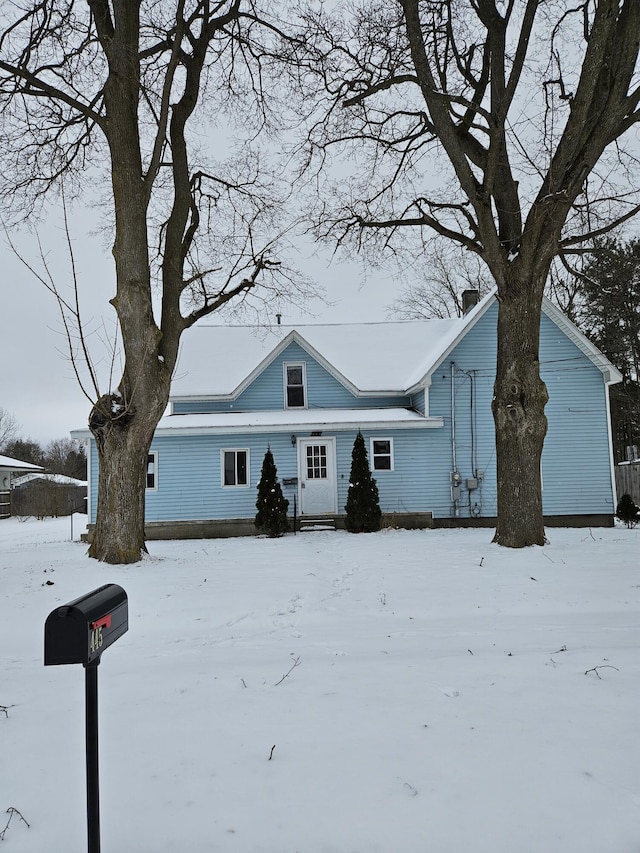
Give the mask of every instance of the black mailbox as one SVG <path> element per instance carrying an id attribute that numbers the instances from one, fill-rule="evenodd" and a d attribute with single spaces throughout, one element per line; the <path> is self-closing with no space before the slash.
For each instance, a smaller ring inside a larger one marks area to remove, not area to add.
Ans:
<path id="1" fill-rule="evenodd" d="M 50 613 L 45 622 L 44 665 L 76 664 L 80 663 L 86 666 L 99 663 L 100 655 L 128 630 L 128 601 L 126 592 L 117 584 L 107 584 L 65 605 L 58 607 Z"/>

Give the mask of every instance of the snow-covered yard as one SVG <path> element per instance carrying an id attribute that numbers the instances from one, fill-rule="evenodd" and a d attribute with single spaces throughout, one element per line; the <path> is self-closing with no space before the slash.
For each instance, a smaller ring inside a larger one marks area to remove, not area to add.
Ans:
<path id="1" fill-rule="evenodd" d="M 129 632 L 104 654 L 99 670 L 102 851 L 108 853 L 506 853 L 638 853 L 640 839 L 640 530 L 550 530 L 550 546 L 514 552 L 490 545 L 491 531 L 390 531 L 365 535 L 318 532 L 280 539 L 150 542 L 152 557 L 133 567 L 111 567 L 88 560 L 83 544 L 69 541 L 69 519 L 19 522 L 0 521 L 0 706 L 0 822 L 1 832 L 15 806 L 31 827 L 14 815 L 1 843 L 8 853 L 86 850 L 84 759 L 84 672 L 81 666 L 43 667 L 43 624 L 50 610 L 108 581 L 123 585 L 129 596 Z"/>

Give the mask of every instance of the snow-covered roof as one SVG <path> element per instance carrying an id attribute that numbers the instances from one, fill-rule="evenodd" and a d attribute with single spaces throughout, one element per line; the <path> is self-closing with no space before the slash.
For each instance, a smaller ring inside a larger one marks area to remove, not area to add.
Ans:
<path id="1" fill-rule="evenodd" d="M 17 487 L 24 485 L 35 480 L 44 480 L 59 485 L 70 485 L 83 487 L 87 486 L 87 482 L 82 480 L 59 474 L 45 473 L 38 473 L 36 472 L 23 475 L 12 480 L 12 486 Z"/>
<path id="2" fill-rule="evenodd" d="M 43 467 L 5 456 L 0 454 L 0 468 L 8 469 L 12 471 L 18 471 L 22 470 L 27 471 L 43 471 Z"/>
<path id="3" fill-rule="evenodd" d="M 467 318 L 375 323 L 259 327 L 219 326 L 203 324 L 191 329 L 184 337 L 172 384 L 171 398 L 175 400 L 206 396 L 235 396 L 290 342 L 297 341 L 334 375 L 353 390 L 362 394 L 401 393 L 410 385 L 418 364 L 423 364 L 431 352 L 439 352 L 452 333 Z"/>
<path id="4" fill-rule="evenodd" d="M 471 328 L 496 301 L 495 288 L 464 316 L 458 318 L 387 322 L 259 327 L 255 326 L 222 326 L 204 323 L 193 328 L 184 335 L 171 389 L 171 400 L 189 400 L 215 397 L 232 400 L 292 342 L 297 342 L 356 395 L 367 396 L 409 393 L 428 383 L 429 376 L 453 350 Z M 543 310 L 567 335 L 604 375 L 607 382 L 618 382 L 621 378 L 619 372 L 549 300 L 543 299 Z"/>
<path id="5" fill-rule="evenodd" d="M 390 429 L 441 428 L 444 420 L 440 417 L 424 417 L 416 412 L 402 408 L 370 409 L 306 409 L 247 412 L 231 412 L 200 414 L 166 415 L 159 421 L 155 436 L 185 434 L 223 434 L 235 432 L 294 432 L 298 427 L 306 432 L 333 429 L 386 428 Z"/>

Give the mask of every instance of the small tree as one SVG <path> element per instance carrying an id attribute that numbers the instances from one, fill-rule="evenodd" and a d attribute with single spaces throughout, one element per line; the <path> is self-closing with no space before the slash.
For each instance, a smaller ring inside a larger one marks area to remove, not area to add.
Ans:
<path id="1" fill-rule="evenodd" d="M 258 486 L 258 495 L 256 503 L 257 513 L 255 519 L 256 528 L 265 533 L 271 538 L 281 537 L 289 528 L 287 513 L 289 504 L 288 500 L 284 498 L 281 487 L 277 478 L 277 470 L 271 449 L 268 448 L 263 461 L 261 476 Z"/>
<path id="2" fill-rule="evenodd" d="M 379 531 L 381 524 L 381 512 L 379 502 L 379 496 L 376 481 L 371 475 L 364 439 L 359 430 L 354 442 L 348 494 L 345 509 L 347 515 L 346 520 L 347 530 L 354 533 Z"/>
<path id="3" fill-rule="evenodd" d="M 50 441 L 44 450 L 44 466 L 51 472 L 83 480 L 87 480 L 87 462 L 85 450 L 79 442 L 66 438 L 61 438 Z"/>
<path id="4" fill-rule="evenodd" d="M 634 527 L 640 520 L 640 507 L 637 506 L 633 500 L 630 494 L 626 493 L 622 495 L 622 496 L 617 506 L 616 513 L 617 518 L 624 522 L 628 528 Z"/>
<path id="5" fill-rule="evenodd" d="M 15 417 L 5 409 L 0 406 L 0 449 L 2 449 L 6 444 L 15 439 L 17 433 L 18 427 Z"/>

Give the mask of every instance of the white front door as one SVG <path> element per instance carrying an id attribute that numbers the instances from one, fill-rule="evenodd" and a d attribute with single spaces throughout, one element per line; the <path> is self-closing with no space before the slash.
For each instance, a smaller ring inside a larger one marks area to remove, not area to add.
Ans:
<path id="1" fill-rule="evenodd" d="M 298 440 L 299 458 L 301 514 L 311 515 L 332 514 L 337 513 L 337 490 L 335 452 L 335 438 L 312 438 Z"/>

